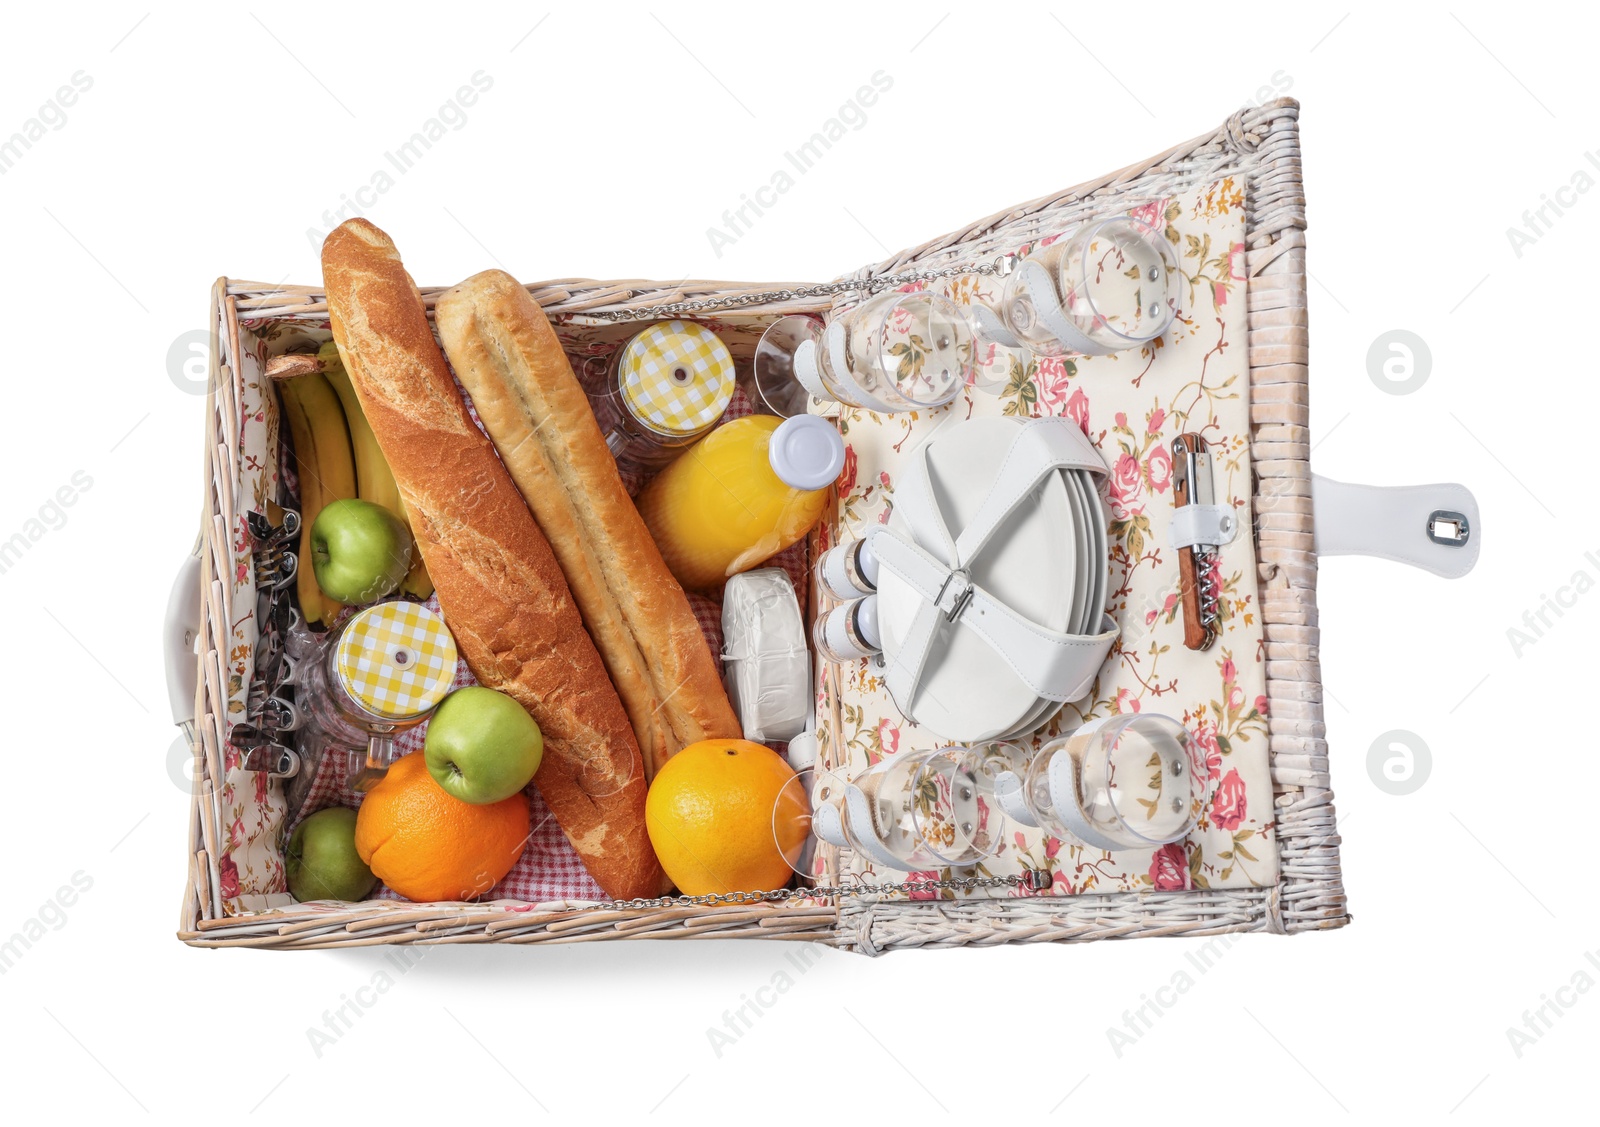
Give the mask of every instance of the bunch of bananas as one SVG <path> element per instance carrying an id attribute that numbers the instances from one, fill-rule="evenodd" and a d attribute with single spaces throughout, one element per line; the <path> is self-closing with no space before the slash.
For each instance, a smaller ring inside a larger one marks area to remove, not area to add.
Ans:
<path id="1" fill-rule="evenodd" d="M 337 500 L 356 497 L 387 507 L 409 525 L 409 517 L 395 481 L 342 364 L 334 342 L 323 344 L 314 358 L 300 356 L 270 372 L 277 383 L 294 450 L 300 493 L 300 530 L 297 590 L 302 614 L 308 623 L 330 624 L 343 607 L 320 591 L 311 563 L 310 530 L 322 508 Z M 404 593 L 425 600 L 434 589 L 419 551 L 401 588 Z"/>

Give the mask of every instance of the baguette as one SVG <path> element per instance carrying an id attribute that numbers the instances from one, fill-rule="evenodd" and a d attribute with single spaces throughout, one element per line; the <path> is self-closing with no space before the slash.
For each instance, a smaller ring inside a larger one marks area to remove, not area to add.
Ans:
<path id="1" fill-rule="evenodd" d="M 434 581 L 443 615 L 477 680 L 519 701 L 541 726 L 546 752 L 534 781 L 563 830 L 606 896 L 623 899 L 658 894 L 663 878 L 644 826 L 646 782 L 633 730 L 571 596 L 550 546 L 486 437 L 476 427 L 429 327 L 422 301 L 389 236 L 362 218 L 336 228 L 324 242 L 322 256 L 330 319 L 341 357 L 408 508 L 416 541 Z"/>
<path id="2" fill-rule="evenodd" d="M 491 270 L 476 275 L 437 297 L 435 316 L 441 344 L 519 490 L 553 547 L 582 616 L 628 712 L 651 780 L 669 757 L 689 744 L 706 739 L 741 737 L 741 728 L 684 591 L 672 574 L 628 494 L 589 405 L 551 324 L 523 286 L 503 271 Z"/>

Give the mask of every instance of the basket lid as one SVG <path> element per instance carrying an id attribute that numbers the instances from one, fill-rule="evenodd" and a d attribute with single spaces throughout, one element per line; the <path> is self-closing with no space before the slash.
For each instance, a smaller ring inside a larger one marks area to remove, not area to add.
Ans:
<path id="1" fill-rule="evenodd" d="M 374 606 L 357 613 L 344 628 L 336 648 L 335 667 L 341 687 L 360 707 L 379 718 L 398 721 L 418 717 L 432 711 L 452 688 L 457 661 L 457 649 L 452 636 L 440 616 L 423 604 L 396 600 Z"/>
<path id="2" fill-rule="evenodd" d="M 634 336 L 623 348 L 619 361 L 617 384 L 631 414 L 651 430 L 670 437 L 694 437 L 715 424 L 727 410 L 735 385 L 734 362 L 728 349 L 718 336 L 699 324 L 677 320 L 659 323 Z"/>

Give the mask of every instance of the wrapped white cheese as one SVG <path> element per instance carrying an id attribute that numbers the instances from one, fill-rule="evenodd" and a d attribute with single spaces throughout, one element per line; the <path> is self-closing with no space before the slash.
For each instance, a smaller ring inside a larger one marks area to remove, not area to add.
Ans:
<path id="1" fill-rule="evenodd" d="M 785 572 L 778 568 L 764 568 L 736 574 L 725 584 L 722 623 L 724 638 L 724 681 L 746 739 L 766 744 L 788 741 L 807 729 L 812 705 L 809 653 L 804 624 L 794 587 Z"/>

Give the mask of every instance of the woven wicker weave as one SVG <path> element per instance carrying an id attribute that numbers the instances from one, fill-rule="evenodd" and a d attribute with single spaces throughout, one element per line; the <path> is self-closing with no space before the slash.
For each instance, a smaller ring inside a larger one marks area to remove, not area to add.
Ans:
<path id="1" fill-rule="evenodd" d="M 220 787 L 223 731 L 218 647 L 226 644 L 226 620 L 210 597 L 204 600 L 196 733 L 196 782 L 189 875 L 179 935 L 194 946 L 300 948 L 406 943 L 564 943 L 623 938 L 750 938 L 818 941 L 872 955 L 891 949 L 1257 931 L 1284 933 L 1340 927 L 1347 922 L 1322 720 L 1308 438 L 1305 212 L 1297 133 L 1298 103 L 1284 99 L 1237 113 L 1214 132 L 1106 177 L 1010 209 L 851 274 L 858 281 L 906 270 L 983 262 L 1034 237 L 1061 231 L 1111 199 L 1165 194 L 1231 174 L 1246 184 L 1249 353 L 1256 534 L 1266 652 L 1271 754 L 1279 855 L 1279 881 L 1272 889 L 1107 894 L 996 900 L 885 902 L 852 895 L 830 902 L 577 911 L 568 906 L 496 907 L 365 902 L 334 913 L 297 907 L 244 915 L 224 916 L 217 888 L 218 829 L 213 795 Z M 213 370 L 207 406 L 208 429 L 202 591 L 212 591 L 213 559 L 227 559 L 234 498 L 228 495 L 238 395 L 233 375 L 241 317 L 325 323 L 326 299 L 316 287 L 272 287 L 221 280 L 214 289 Z M 585 313 L 648 310 L 678 301 L 736 298 L 792 288 L 781 283 L 597 281 L 564 278 L 528 287 L 557 323 Z M 770 316 L 825 309 L 825 300 L 791 299 L 741 307 L 739 313 Z M 437 288 L 422 292 L 430 311 Z"/>

